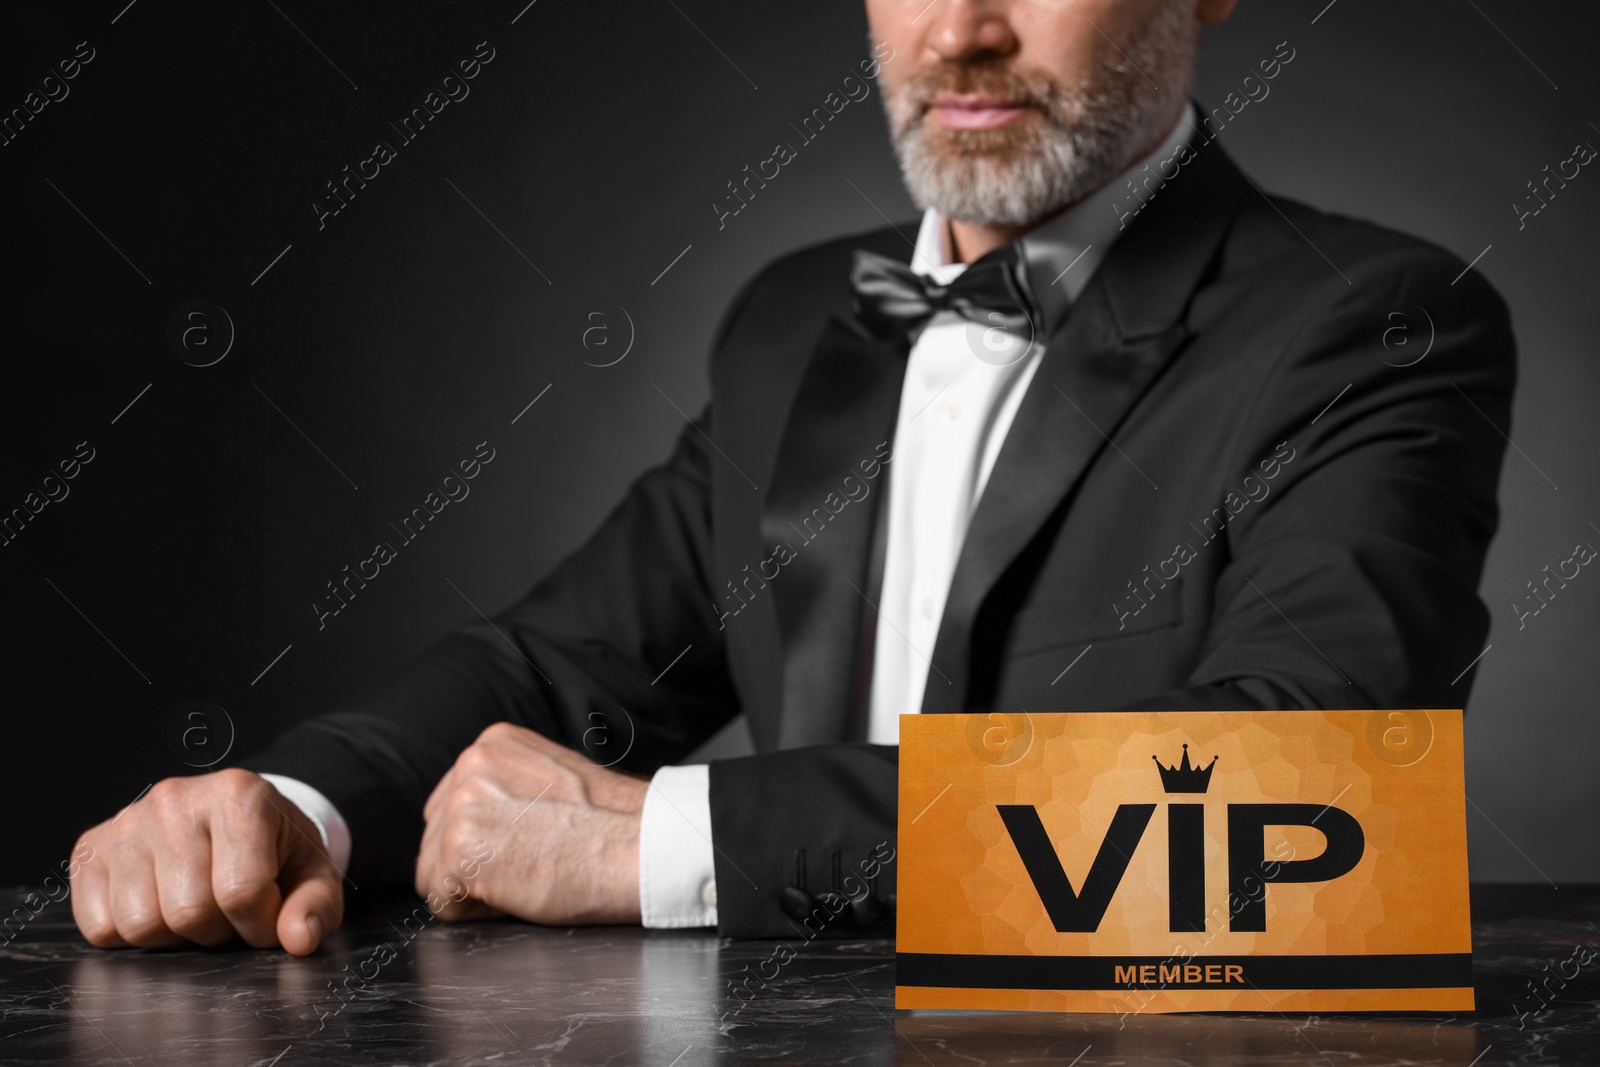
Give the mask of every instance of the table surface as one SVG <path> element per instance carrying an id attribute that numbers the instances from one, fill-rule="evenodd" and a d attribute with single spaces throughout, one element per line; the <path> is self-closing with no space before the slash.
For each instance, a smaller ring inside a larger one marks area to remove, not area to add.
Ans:
<path id="1" fill-rule="evenodd" d="M 772 957 L 778 943 L 727 941 L 710 934 L 617 928 L 547 928 L 512 922 L 404 924 L 408 905 L 355 917 L 319 955 L 298 961 L 279 951 L 107 952 L 92 949 L 75 934 L 67 902 L 49 903 L 0 949 L 0 1062 L 140 1065 L 443 1064 L 648 1064 L 682 1067 L 713 1063 L 888 1064 L 1251 1064 L 1289 1063 L 1451 1065 L 1600 1063 L 1600 896 L 1600 887 L 1476 886 L 1473 897 L 1477 1013 L 1425 1015 L 1100 1015 L 896 1012 L 893 1005 L 893 945 L 885 941 L 795 942 L 796 956 L 750 1001 L 732 995 L 728 981 Z M 348 991 L 336 998 L 329 985 L 348 978 Z"/>

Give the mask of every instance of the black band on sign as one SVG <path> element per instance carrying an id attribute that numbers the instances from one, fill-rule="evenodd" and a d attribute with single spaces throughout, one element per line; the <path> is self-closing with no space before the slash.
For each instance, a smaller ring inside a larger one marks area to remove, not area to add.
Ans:
<path id="1" fill-rule="evenodd" d="M 1471 953 L 1445 954 L 1218 956 L 1181 958 L 1150 956 L 1041 956 L 903 953 L 896 953 L 896 984 L 903 986 L 955 988 L 1101 990 L 1146 989 L 1352 989 L 1463 988 L 1472 986 Z"/>

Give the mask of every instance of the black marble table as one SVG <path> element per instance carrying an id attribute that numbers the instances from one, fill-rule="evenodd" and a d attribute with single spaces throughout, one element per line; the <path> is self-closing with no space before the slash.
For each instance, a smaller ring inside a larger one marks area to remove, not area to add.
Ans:
<path id="1" fill-rule="evenodd" d="M 102 952 L 77 937 L 66 902 L 50 904 L 24 925 L 7 925 L 0 953 L 0 1063 L 13 1064 L 288 1066 L 294 1064 L 649 1064 L 661 1067 L 778 1062 L 805 1064 L 1161 1064 L 1495 1065 L 1600 1063 L 1600 887 L 1478 886 L 1473 895 L 1478 1012 L 1452 1015 L 1076 1015 L 894 1011 L 892 944 L 882 941 L 796 942 L 797 953 L 752 1000 L 733 995 L 729 981 L 760 969 L 777 944 L 724 941 L 707 933 L 608 928 L 557 929 L 507 922 L 458 925 L 404 923 L 407 905 L 357 916 L 317 956 L 299 961 L 277 951 Z"/>

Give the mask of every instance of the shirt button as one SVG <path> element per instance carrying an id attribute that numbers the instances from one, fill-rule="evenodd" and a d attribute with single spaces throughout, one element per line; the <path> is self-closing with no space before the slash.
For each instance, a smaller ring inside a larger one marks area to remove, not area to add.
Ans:
<path id="1" fill-rule="evenodd" d="M 704 905 L 709 908 L 717 908 L 717 899 L 716 886 L 714 881 L 707 881 L 701 891 L 701 897 Z"/>
<path id="2" fill-rule="evenodd" d="M 932 597 L 924 597 L 921 606 L 921 612 L 924 618 L 930 620 L 934 617 L 935 605 Z"/>
<path id="3" fill-rule="evenodd" d="M 951 400 L 944 407 L 947 418 L 951 421 L 958 419 L 961 411 L 961 406 L 959 402 Z"/>

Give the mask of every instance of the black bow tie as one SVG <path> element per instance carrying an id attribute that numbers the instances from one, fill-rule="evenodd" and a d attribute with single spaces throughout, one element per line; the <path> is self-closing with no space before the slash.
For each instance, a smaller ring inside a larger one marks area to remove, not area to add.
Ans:
<path id="1" fill-rule="evenodd" d="M 991 251 L 966 268 L 950 285 L 941 285 L 930 277 L 914 273 L 909 266 L 894 259 L 865 250 L 855 250 L 851 278 L 856 316 L 872 333 L 880 337 L 903 336 L 941 311 L 948 310 L 984 327 L 998 327 L 1030 339 L 1039 332 L 1041 316 L 1029 286 L 1021 245 L 1014 242 Z"/>

